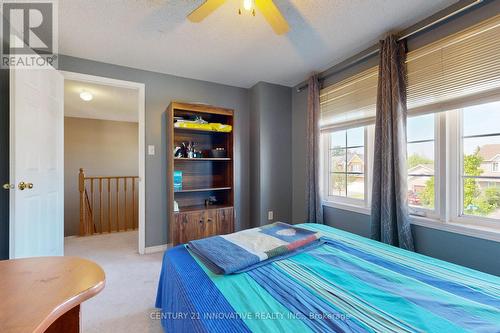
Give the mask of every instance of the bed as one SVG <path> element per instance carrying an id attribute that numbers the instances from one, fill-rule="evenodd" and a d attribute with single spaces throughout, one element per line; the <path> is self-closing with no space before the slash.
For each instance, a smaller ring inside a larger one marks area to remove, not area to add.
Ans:
<path id="1" fill-rule="evenodd" d="M 195 332 L 351 332 L 500 332 L 500 278 L 456 265 L 390 246 L 327 226 L 316 224 L 302 224 L 301 227 L 321 232 L 327 242 L 321 246 L 284 259 L 275 261 L 244 273 L 229 275 L 215 275 L 183 245 L 165 251 L 158 290 L 156 303 L 164 330 L 170 333 Z"/>

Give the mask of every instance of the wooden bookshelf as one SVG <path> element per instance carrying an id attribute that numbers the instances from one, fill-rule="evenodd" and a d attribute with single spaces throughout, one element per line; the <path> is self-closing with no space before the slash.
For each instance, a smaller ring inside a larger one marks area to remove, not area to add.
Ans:
<path id="1" fill-rule="evenodd" d="M 234 124 L 234 114 L 233 110 L 206 105 L 172 102 L 167 109 L 167 142 L 168 146 L 167 163 L 168 186 L 167 205 L 169 221 L 170 241 L 175 245 L 188 242 L 195 239 L 233 232 L 234 228 L 234 220 L 233 147 L 234 129 L 230 132 L 222 132 L 201 130 L 188 128 L 179 128 L 174 126 L 174 117 L 190 118 L 194 116 L 198 116 L 211 123 Z M 195 142 L 198 150 L 202 151 L 202 157 L 196 158 L 174 157 L 174 148 L 180 146 L 182 142 Z M 173 175 L 175 171 L 182 171 L 182 189 L 174 189 Z M 224 148 L 226 152 L 226 157 L 212 157 L 210 151 L 216 148 Z M 218 201 L 213 205 L 204 205 L 209 196 L 215 197 Z M 174 212 L 174 199 L 179 207 L 179 212 Z"/>

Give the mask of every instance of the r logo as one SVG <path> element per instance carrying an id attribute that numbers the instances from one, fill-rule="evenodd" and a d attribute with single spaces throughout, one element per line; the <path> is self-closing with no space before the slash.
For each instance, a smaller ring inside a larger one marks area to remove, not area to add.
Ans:
<path id="1" fill-rule="evenodd" d="M 2 43 L 0 63 L 0 68 L 4 69 L 13 67 L 29 69 L 33 68 L 38 69 L 58 68 L 58 27 L 57 6 L 58 0 L 0 0 L 1 18 L 1 30 Z"/>
<path id="2" fill-rule="evenodd" d="M 30 49 L 39 54 L 49 54 L 53 53 L 53 2 L 7 2 L 3 4 L 3 39 L 10 42 L 8 46 L 4 45 L 3 55 L 14 54 L 18 55 L 31 53 Z"/>

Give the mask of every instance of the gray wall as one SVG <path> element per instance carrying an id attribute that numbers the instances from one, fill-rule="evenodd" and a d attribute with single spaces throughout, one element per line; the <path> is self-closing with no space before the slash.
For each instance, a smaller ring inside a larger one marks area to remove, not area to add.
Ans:
<path id="1" fill-rule="evenodd" d="M 416 250 L 421 253 L 494 274 L 500 275 L 500 263 L 494 259 L 500 257 L 500 248 L 499 243 L 449 232 L 414 225 L 412 229 L 415 240 Z M 293 223 L 303 223 L 306 218 L 305 195 L 305 142 L 306 120 L 307 91 L 298 92 L 294 88 L 292 99 L 292 118 L 293 174 Z M 408 41 L 408 49 L 412 50 L 426 44 L 500 13 L 500 1 L 487 1 L 476 9 L 439 25 L 430 31 L 419 34 Z M 325 223 L 363 236 L 369 236 L 369 216 L 362 214 L 325 207 L 324 212 Z M 327 79 L 325 85 L 331 84 L 378 63 L 378 58 L 376 56 Z"/>
<path id="2" fill-rule="evenodd" d="M 250 222 L 249 226 L 253 227 L 261 224 L 261 198 L 260 193 L 261 189 L 260 172 L 260 116 L 259 107 L 260 99 L 259 86 L 257 85 L 251 88 L 249 93 L 250 113 L 250 161 L 249 159 L 250 167 L 250 198 L 249 196 L 250 204 Z"/>
<path id="3" fill-rule="evenodd" d="M 156 156 L 146 155 L 146 246 L 153 246 L 167 243 L 168 229 L 166 206 L 166 140 L 166 130 L 165 110 L 171 101 L 200 102 L 235 109 L 235 195 L 236 229 L 247 228 L 249 221 L 249 131 L 249 100 L 248 89 L 240 88 L 146 71 L 67 56 L 61 55 L 59 59 L 59 68 L 62 70 L 144 83 L 146 91 L 146 145 L 156 145 Z"/>
<path id="4" fill-rule="evenodd" d="M 86 176 L 138 176 L 138 123 L 66 117 L 65 116 L 64 155 L 65 184 L 64 231 L 65 236 L 77 235 L 79 230 L 79 198 L 78 179 L 79 169 L 83 168 Z M 123 202 L 119 207 L 124 207 Z M 114 192 L 112 202 L 114 198 Z"/>
<path id="5" fill-rule="evenodd" d="M 0 186 L 9 181 L 9 70 L 0 70 Z M 6 191 L 0 188 L 0 260 L 4 259 L 8 259 L 9 251 L 9 191 Z"/>
<path id="6" fill-rule="evenodd" d="M 258 226 L 268 223 L 268 211 L 272 210 L 274 214 L 274 221 L 291 222 L 292 214 L 291 204 L 292 200 L 292 186 L 291 181 L 292 177 L 291 142 L 291 88 L 262 82 L 260 82 L 250 89 L 251 121 L 251 154 L 250 165 L 252 178 L 251 189 L 251 226 Z"/>

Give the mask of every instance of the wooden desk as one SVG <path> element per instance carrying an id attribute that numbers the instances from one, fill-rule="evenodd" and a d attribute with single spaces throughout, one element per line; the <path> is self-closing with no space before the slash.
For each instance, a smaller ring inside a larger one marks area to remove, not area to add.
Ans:
<path id="1" fill-rule="evenodd" d="M 4 333 L 37 332 L 58 332 L 71 333 L 80 331 L 80 303 L 96 295 L 105 287 L 105 275 L 102 269 L 94 262 L 76 257 L 40 257 L 38 258 L 31 258 L 0 261 L 0 332 Z"/>

